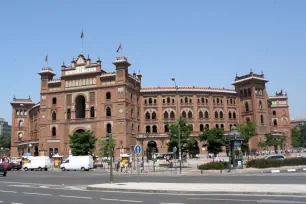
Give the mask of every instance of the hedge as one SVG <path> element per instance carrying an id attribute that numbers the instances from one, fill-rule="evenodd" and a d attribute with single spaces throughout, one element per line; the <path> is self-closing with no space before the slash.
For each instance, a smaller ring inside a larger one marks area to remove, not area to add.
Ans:
<path id="1" fill-rule="evenodd" d="M 225 169 L 225 167 L 224 162 L 211 162 L 209 163 L 203 164 L 198 166 L 198 169 L 203 170 L 221 170 Z"/>
<path id="2" fill-rule="evenodd" d="M 249 168 L 269 168 L 274 167 L 291 166 L 306 165 L 306 158 L 289 158 L 282 160 L 264 159 L 258 159 L 252 160 L 247 162 L 246 167 Z"/>

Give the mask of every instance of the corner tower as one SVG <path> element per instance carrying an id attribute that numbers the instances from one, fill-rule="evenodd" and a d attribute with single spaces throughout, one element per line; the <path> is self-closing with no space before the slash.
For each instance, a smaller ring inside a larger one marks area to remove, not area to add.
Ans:
<path id="1" fill-rule="evenodd" d="M 270 132 L 269 114 L 268 97 L 266 90 L 266 84 L 268 80 L 264 78 L 264 74 L 254 74 L 251 69 L 249 74 L 241 76 L 236 76 L 235 81 L 231 84 L 235 86 L 235 89 L 238 95 L 240 114 L 241 119 L 240 123 L 245 123 L 249 121 L 256 124 L 256 134 L 250 141 L 250 151 L 256 151 L 258 143 L 265 134 Z"/>

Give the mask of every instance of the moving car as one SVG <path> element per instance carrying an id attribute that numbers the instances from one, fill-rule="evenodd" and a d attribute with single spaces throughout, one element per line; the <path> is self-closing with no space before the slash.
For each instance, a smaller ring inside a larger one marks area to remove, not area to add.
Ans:
<path id="1" fill-rule="evenodd" d="M 0 175 L 1 175 L 5 177 L 7 175 L 7 171 L 3 163 L 0 163 Z"/>
<path id="2" fill-rule="evenodd" d="M 88 171 L 94 167 L 93 164 L 93 157 L 89 155 L 87 156 L 71 156 L 67 158 L 60 166 L 60 167 L 62 171 L 69 170 L 75 170 Z"/>
<path id="3" fill-rule="evenodd" d="M 284 155 L 268 155 L 270 156 L 266 156 L 265 159 L 271 159 L 278 160 L 282 160 L 286 158 Z"/>
<path id="4" fill-rule="evenodd" d="M 51 162 L 49 157 L 45 156 L 38 156 L 36 157 L 31 157 L 29 161 L 25 164 L 23 168 L 25 171 L 32 170 L 38 170 L 42 171 L 44 169 L 46 172 L 51 166 Z"/>
<path id="5" fill-rule="evenodd" d="M 7 167 L 8 172 L 9 171 L 12 170 L 16 170 L 14 169 L 19 170 L 21 169 L 20 164 L 12 162 L 10 162 Z"/>

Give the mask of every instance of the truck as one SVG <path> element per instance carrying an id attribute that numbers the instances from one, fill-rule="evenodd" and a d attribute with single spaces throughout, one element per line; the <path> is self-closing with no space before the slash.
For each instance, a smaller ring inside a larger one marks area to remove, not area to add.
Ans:
<path id="1" fill-rule="evenodd" d="M 71 170 L 75 170 L 88 171 L 93 168 L 93 163 L 94 165 L 93 159 L 94 158 L 90 155 L 86 156 L 69 156 L 60 166 L 60 167 L 62 171 Z"/>
<path id="2" fill-rule="evenodd" d="M 49 157 L 45 156 L 39 156 L 35 157 L 31 157 L 28 161 L 23 167 L 23 168 L 25 171 L 32 170 L 37 170 L 42 171 L 44 169 L 46 172 L 50 167 L 51 169 L 51 161 Z"/>

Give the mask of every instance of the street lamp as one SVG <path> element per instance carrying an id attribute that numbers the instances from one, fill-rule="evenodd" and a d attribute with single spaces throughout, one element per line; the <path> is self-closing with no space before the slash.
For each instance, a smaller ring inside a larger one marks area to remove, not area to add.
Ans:
<path id="1" fill-rule="evenodd" d="M 182 163 L 181 150 L 180 135 L 180 123 L 181 117 L 178 111 L 179 109 L 178 101 L 180 100 L 176 100 L 176 111 L 179 115 L 178 126 L 178 134 L 177 132 L 178 138 L 178 143 L 179 153 L 180 169 L 180 175 L 182 171 Z M 174 82 L 176 91 L 176 95 L 178 95 L 178 87 L 177 85 L 174 77 L 173 77 L 170 79 Z"/>

